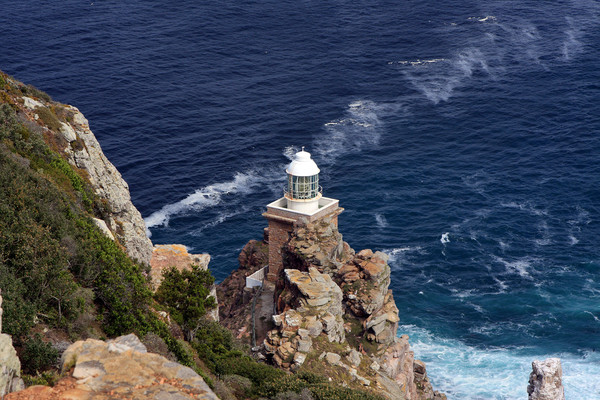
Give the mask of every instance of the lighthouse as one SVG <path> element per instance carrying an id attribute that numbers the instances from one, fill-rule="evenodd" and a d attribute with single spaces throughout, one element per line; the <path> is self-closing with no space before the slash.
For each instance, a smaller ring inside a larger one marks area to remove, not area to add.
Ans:
<path id="1" fill-rule="evenodd" d="M 303 146 L 301 151 L 297 152 L 285 170 L 287 177 L 287 184 L 284 190 L 284 196 L 267 205 L 267 210 L 263 215 L 268 221 L 268 226 L 265 230 L 265 240 L 268 244 L 269 252 L 269 261 L 267 279 L 272 282 L 276 281 L 283 267 L 282 247 L 289 241 L 291 233 L 300 225 L 315 222 L 326 216 L 332 217 L 332 221 L 337 225 L 337 216 L 344 210 L 339 205 L 339 200 L 322 196 L 323 189 L 319 184 L 319 176 L 320 170 L 309 152 L 305 151 Z"/>

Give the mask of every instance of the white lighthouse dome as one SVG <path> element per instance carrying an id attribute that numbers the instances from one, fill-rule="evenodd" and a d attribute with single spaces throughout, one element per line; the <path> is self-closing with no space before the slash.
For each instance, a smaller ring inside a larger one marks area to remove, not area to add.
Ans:
<path id="1" fill-rule="evenodd" d="M 320 171 L 315 162 L 311 158 L 311 154 L 303 150 L 296 153 L 292 161 L 288 166 L 286 170 L 287 173 L 294 176 L 310 176 L 317 175 Z"/>

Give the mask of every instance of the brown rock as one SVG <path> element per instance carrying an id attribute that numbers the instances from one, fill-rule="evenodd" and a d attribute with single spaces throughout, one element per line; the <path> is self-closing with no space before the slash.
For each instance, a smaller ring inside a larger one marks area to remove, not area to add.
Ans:
<path id="1" fill-rule="evenodd" d="M 153 353 L 146 353 L 144 347 L 133 334 L 106 342 L 91 339 L 76 342 L 65 351 L 62 358 L 64 371 L 74 365 L 73 375 L 62 380 L 57 386 L 42 394 L 36 393 L 35 400 L 66 399 L 87 399 L 94 400 L 107 399 L 106 394 L 113 394 L 111 398 L 160 398 L 162 392 L 171 393 L 171 398 L 186 399 L 203 399 L 216 400 L 217 396 L 211 391 L 201 377 L 191 369 Z M 21 400 L 29 397 L 16 397 L 12 400 Z"/>

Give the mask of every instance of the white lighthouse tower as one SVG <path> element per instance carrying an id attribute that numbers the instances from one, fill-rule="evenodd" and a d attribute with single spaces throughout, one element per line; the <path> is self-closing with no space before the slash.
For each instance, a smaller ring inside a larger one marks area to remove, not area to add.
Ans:
<path id="1" fill-rule="evenodd" d="M 344 210 L 339 205 L 339 200 L 322 196 L 322 189 L 319 183 L 319 176 L 320 170 L 310 154 L 303 147 L 301 151 L 296 153 L 286 169 L 287 177 L 287 185 L 283 197 L 267 205 L 267 210 L 263 215 L 268 221 L 268 227 L 265 232 L 265 239 L 269 246 L 269 262 L 267 279 L 272 282 L 276 281 L 283 267 L 282 248 L 289 240 L 291 234 L 300 222 L 305 223 L 312 223 L 328 215 L 337 227 L 337 216 Z"/>

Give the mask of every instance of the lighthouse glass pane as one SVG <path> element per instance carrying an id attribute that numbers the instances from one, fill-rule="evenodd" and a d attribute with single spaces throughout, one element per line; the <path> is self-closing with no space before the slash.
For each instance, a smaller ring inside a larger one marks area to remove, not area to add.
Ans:
<path id="1" fill-rule="evenodd" d="M 289 193 L 293 199 L 311 199 L 317 197 L 318 193 L 318 175 L 310 176 L 297 176 L 289 175 L 288 180 L 288 189 Z"/>

